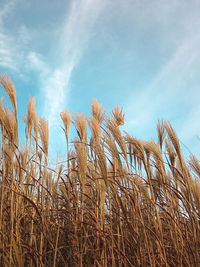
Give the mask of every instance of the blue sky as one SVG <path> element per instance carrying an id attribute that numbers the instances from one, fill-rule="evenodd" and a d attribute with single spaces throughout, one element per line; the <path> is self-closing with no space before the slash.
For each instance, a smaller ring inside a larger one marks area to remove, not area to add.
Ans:
<path id="1" fill-rule="evenodd" d="M 79 111 L 90 114 L 90 110 L 92 98 L 96 97 L 109 113 L 116 104 L 122 106 L 126 114 L 126 122 L 124 129 L 134 136 L 146 139 L 155 138 L 157 119 L 169 119 L 176 130 L 181 141 L 199 156 L 200 142 L 196 136 L 200 136 L 200 107 L 199 103 L 200 95 L 200 15 L 200 0 L 150 0 L 62 0 L 58 1 L 20 0 L 0 0 L 0 74 L 7 73 L 15 83 L 17 91 L 19 116 L 23 116 L 26 112 L 26 106 L 30 96 L 36 96 L 37 108 L 40 117 L 49 119 L 51 147 L 58 153 L 63 149 L 64 136 L 60 127 L 62 123 L 59 117 L 60 112 L 69 109 L 72 114 Z M 4 95 L 1 88 L 1 95 Z"/>

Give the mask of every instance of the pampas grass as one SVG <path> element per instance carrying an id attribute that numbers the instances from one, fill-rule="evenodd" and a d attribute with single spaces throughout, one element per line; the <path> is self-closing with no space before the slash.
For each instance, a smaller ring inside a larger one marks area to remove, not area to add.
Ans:
<path id="1" fill-rule="evenodd" d="M 71 119 L 69 111 L 64 111 L 61 115 L 67 146 L 67 166 L 60 164 L 54 170 L 48 166 L 49 136 L 48 121 L 43 118 L 39 119 L 35 107 L 35 99 L 31 98 L 28 104 L 25 120 L 26 126 L 26 147 L 19 147 L 18 142 L 17 107 L 15 88 L 9 76 L 0 76 L 0 82 L 10 99 L 13 110 L 7 109 L 0 100 L 0 123 L 1 129 L 0 164 L 0 266 L 110 266 L 117 267 L 128 266 L 200 266 L 200 162 L 193 154 L 188 161 L 184 158 L 178 138 L 170 122 L 159 121 L 157 126 L 158 140 L 139 140 L 127 133 L 123 134 L 119 127 L 124 124 L 125 115 L 120 107 L 115 107 L 109 117 L 102 109 L 102 105 L 94 98 L 92 104 L 92 115 L 89 119 L 80 112 L 71 120 L 77 132 L 77 136 L 72 141 L 72 146 L 69 151 L 68 145 L 70 141 L 69 130 Z"/>

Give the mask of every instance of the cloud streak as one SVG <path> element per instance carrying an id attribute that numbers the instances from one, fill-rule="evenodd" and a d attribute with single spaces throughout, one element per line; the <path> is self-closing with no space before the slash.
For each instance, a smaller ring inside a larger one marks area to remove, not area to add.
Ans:
<path id="1" fill-rule="evenodd" d="M 9 2 L 8 2 L 3 6 L 1 6 L 0 15 L 0 66 L 6 68 L 13 69 L 11 70 L 16 70 L 16 66 L 14 62 L 14 53 L 12 48 L 11 47 L 12 38 L 8 36 L 5 32 L 4 25 L 4 21 L 5 17 L 9 15 L 9 14 L 13 9 L 15 5 L 16 1 L 14 0 Z"/>
<path id="2" fill-rule="evenodd" d="M 72 4 L 66 19 L 59 32 L 60 33 L 60 37 L 56 51 L 56 55 L 59 59 L 56 67 L 52 69 L 39 59 L 39 57 L 34 53 L 29 54 L 29 59 L 41 73 L 41 85 L 45 101 L 44 106 L 44 114 L 48 114 L 48 119 L 50 123 L 50 126 L 57 124 L 57 119 L 64 106 L 67 103 L 70 91 L 70 87 L 69 84 L 72 73 L 75 67 L 79 62 L 87 46 L 91 36 L 94 25 L 100 14 L 105 4 L 105 1 L 95 0 L 74 0 Z"/>
<path id="3" fill-rule="evenodd" d="M 200 80 L 197 75 L 196 70 L 198 70 L 200 66 L 200 53 L 199 49 L 200 41 L 200 37 L 192 26 L 193 25 L 187 25 L 187 30 L 186 28 L 184 38 L 182 38 L 174 49 L 175 52 L 168 61 L 153 78 L 150 84 L 134 92 L 125 109 L 129 117 L 127 119 L 128 130 L 132 130 L 136 129 L 136 132 L 140 135 L 146 132 L 146 137 L 148 138 L 152 135 L 155 124 L 159 118 L 169 119 L 178 129 L 178 133 L 182 133 L 183 141 L 187 140 L 199 130 L 200 128 L 196 126 L 196 122 L 192 118 L 193 114 L 197 118 L 199 114 L 199 108 L 195 102 L 195 97 L 199 96 L 199 84 Z M 200 20 L 196 17 L 196 26 L 199 25 Z M 192 113 L 191 111 L 192 103 L 194 104 Z"/>
<path id="4" fill-rule="evenodd" d="M 15 25 L 15 29 L 7 28 L 8 14 L 13 20 L 13 10 L 18 0 L 11 0 L 1 8 L 0 13 L 0 67 L 4 70 L 12 71 L 14 76 L 16 74 L 23 79 L 28 74 L 31 78 L 35 73 L 38 80 L 40 89 L 38 100 L 41 106 L 40 113 L 49 120 L 50 130 L 51 135 L 60 123 L 58 120 L 60 112 L 64 109 L 67 104 L 70 94 L 70 79 L 74 69 L 79 63 L 84 52 L 87 48 L 91 37 L 94 32 L 94 27 L 108 0 L 72 0 L 69 8 L 66 13 L 65 19 L 61 25 L 56 25 L 57 28 L 46 29 L 47 34 L 47 38 L 41 38 L 41 32 L 45 32 L 44 26 L 42 29 L 29 28 L 28 20 L 22 21 Z M 37 48 L 43 43 L 47 41 L 46 47 L 51 45 L 51 49 L 45 50 Z M 20 14 L 23 9 L 19 10 L 18 17 Z M 47 18 L 47 24 L 51 22 Z M 32 8 L 31 4 L 27 8 Z"/>

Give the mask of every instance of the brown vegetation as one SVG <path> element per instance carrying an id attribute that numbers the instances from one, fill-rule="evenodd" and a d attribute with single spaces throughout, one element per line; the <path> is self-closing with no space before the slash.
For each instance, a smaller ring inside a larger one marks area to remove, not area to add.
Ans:
<path id="1" fill-rule="evenodd" d="M 92 104 L 92 115 L 89 119 L 80 113 L 71 120 L 70 111 L 61 112 L 66 138 L 66 162 L 53 169 L 48 166 L 48 144 L 49 140 L 48 123 L 44 118 L 38 119 L 34 99 L 30 99 L 28 110 L 25 120 L 26 124 L 26 144 L 24 148 L 19 148 L 18 141 L 17 108 L 15 88 L 8 76 L 0 76 L 0 83 L 9 97 L 14 111 L 6 107 L 0 102 L 1 143 L 0 152 L 0 266 L 107 266 L 119 267 L 128 266 L 200 266 L 200 228 L 199 224 L 200 216 L 200 165 L 195 156 L 191 155 L 190 160 L 186 163 L 176 134 L 170 123 L 160 121 L 157 126 L 158 142 L 139 140 L 126 133 L 123 136 L 120 127 L 124 122 L 124 113 L 118 106 L 114 110 L 108 118 L 96 98 Z M 69 150 L 69 129 L 71 121 L 77 131 L 77 137 L 73 140 L 74 149 Z M 87 124 L 91 133 L 88 139 Z"/>

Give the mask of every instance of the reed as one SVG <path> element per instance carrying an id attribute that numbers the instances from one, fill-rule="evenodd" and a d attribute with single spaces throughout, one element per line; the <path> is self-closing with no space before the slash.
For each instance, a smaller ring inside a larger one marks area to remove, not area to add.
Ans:
<path id="1" fill-rule="evenodd" d="M 25 146 L 20 147 L 18 143 L 18 127 L 16 94 L 14 85 L 8 76 L 0 76 L 0 82 L 3 88 L 10 98 L 12 109 L 7 108 L 0 100 L 0 119 L 1 133 L 0 156 L 0 266 L 111 266 L 115 267 L 130 266 L 149 266 L 153 267 L 162 266 L 200 266 L 200 162 L 193 154 L 187 161 L 182 152 L 179 140 L 170 122 L 159 121 L 157 126 L 158 140 L 140 140 L 129 134 L 121 131 L 120 126 L 124 124 L 125 115 L 120 107 L 115 107 L 109 116 L 102 109 L 102 105 L 94 98 L 92 104 L 92 115 L 89 119 L 81 113 L 77 114 L 72 120 L 68 109 L 61 114 L 67 146 L 66 147 L 67 165 L 60 164 L 54 170 L 48 165 L 49 151 L 49 138 L 48 121 L 43 118 L 39 119 L 35 108 L 35 98 L 30 98 L 25 118 L 26 128 L 26 137 Z M 76 129 L 77 134 L 69 150 L 70 137 L 69 132 L 71 125 Z"/>

